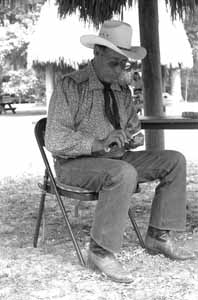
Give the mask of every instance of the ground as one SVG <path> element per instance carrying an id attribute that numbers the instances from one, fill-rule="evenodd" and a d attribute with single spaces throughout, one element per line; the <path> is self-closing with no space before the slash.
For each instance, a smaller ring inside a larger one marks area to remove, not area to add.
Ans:
<path id="1" fill-rule="evenodd" d="M 166 136 L 166 144 L 168 148 L 180 150 L 187 156 L 187 220 L 186 233 L 176 233 L 174 237 L 180 245 L 184 245 L 189 249 L 195 251 L 197 257 L 194 261 L 176 262 L 172 261 L 160 255 L 151 256 L 139 246 L 139 245 L 135 234 L 128 221 L 122 250 L 117 256 L 123 263 L 134 275 L 134 280 L 130 285 L 115 283 L 100 274 L 91 271 L 80 266 L 67 232 L 62 222 L 62 218 L 53 196 L 48 196 L 45 215 L 45 224 L 42 228 L 37 249 L 32 247 L 32 243 L 40 196 L 40 191 L 37 183 L 42 181 L 43 171 L 43 166 L 33 134 L 33 129 L 36 121 L 46 112 L 39 108 L 28 111 L 19 108 L 15 116 L 10 113 L 0 116 L 1 137 L 0 160 L 0 230 L 1 234 L 0 245 L 0 300 L 35 300 L 39 299 L 50 300 L 76 300 L 80 299 L 91 300 L 182 300 L 198 300 L 198 206 L 197 200 L 198 192 L 198 159 L 194 141 L 198 139 L 196 131 L 168 132 Z M 66 199 L 67 207 L 73 230 L 78 237 L 79 242 L 85 256 L 89 237 L 89 232 L 96 203 L 87 203 L 81 207 L 78 218 L 74 216 L 73 199 Z M 142 185 L 140 193 L 133 196 L 131 204 L 135 210 L 136 220 L 144 236 L 148 223 L 151 203 L 156 183 Z"/>

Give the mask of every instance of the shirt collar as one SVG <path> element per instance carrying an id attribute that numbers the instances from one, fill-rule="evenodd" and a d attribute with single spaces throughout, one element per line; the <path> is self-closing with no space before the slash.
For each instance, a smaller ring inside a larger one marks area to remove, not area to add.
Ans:
<path id="1" fill-rule="evenodd" d="M 102 83 L 101 82 L 98 78 L 95 72 L 93 65 L 91 61 L 89 61 L 88 64 L 89 80 L 89 90 L 93 90 L 102 89 L 104 88 Z M 114 83 L 110 85 L 112 90 L 121 91 L 120 85 L 118 83 Z"/>

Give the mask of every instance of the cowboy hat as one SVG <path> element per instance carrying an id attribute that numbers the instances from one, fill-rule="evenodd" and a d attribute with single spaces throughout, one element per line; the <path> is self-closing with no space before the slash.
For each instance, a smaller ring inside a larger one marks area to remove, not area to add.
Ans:
<path id="1" fill-rule="evenodd" d="M 133 59 L 138 60 L 143 59 L 146 55 L 146 49 L 142 47 L 138 46 L 131 46 L 132 34 L 132 30 L 131 26 L 127 23 L 115 20 L 110 20 L 112 21 L 105 21 L 102 25 L 98 36 L 96 35 L 90 34 L 81 36 L 80 40 L 83 45 L 89 48 L 94 48 L 94 45 L 100 45 L 105 46 L 126 57 L 130 59 Z"/>

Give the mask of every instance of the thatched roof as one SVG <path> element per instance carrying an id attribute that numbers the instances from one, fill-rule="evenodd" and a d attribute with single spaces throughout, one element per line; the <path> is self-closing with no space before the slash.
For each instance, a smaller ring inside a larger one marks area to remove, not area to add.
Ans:
<path id="1" fill-rule="evenodd" d="M 137 0 L 56 0 L 59 8 L 59 13 L 61 17 L 65 17 L 68 14 L 75 13 L 76 9 L 79 9 L 80 13 L 80 17 L 86 21 L 90 19 L 97 25 L 102 22 L 112 17 L 113 13 L 121 14 L 126 6 L 132 7 Z M 172 17 L 175 17 L 178 13 L 181 18 L 185 12 L 189 10 L 193 11 L 196 5 L 198 5 L 198 0 L 162 0 L 171 7 L 171 11 Z"/>
<path id="2" fill-rule="evenodd" d="M 161 64 L 164 65 L 171 66 L 175 68 L 179 65 L 184 68 L 191 68 L 193 65 L 193 58 L 192 49 L 182 21 L 178 16 L 173 20 L 171 16 L 171 9 L 169 5 L 165 6 L 165 1 L 161 0 L 158 0 L 159 28 L 160 52 L 161 60 Z M 133 33 L 136 43 L 140 44 L 139 43 L 139 22 L 138 9 L 137 5 L 133 5 L 133 8 L 128 9 L 123 11 L 123 20 L 131 24 L 133 28 Z"/>
<path id="3" fill-rule="evenodd" d="M 85 22 L 79 19 L 78 14 L 74 14 L 65 18 L 61 20 L 58 15 L 58 8 L 54 5 L 53 1 L 48 1 L 42 6 L 40 17 L 35 27 L 35 31 L 31 38 L 31 40 L 28 49 L 28 65 L 32 65 L 34 63 L 46 64 L 47 63 L 54 63 L 58 64 L 64 62 L 65 64 L 76 68 L 77 64 L 85 62 L 91 54 L 91 50 L 81 45 L 80 40 L 80 36 L 84 34 L 91 33 L 96 34 L 96 28 L 89 24 L 85 24 Z"/>
<path id="4" fill-rule="evenodd" d="M 160 48 L 161 64 L 167 65 L 171 65 L 173 67 L 178 67 L 178 64 L 185 68 L 189 68 L 193 67 L 193 58 L 192 49 L 186 32 L 183 23 L 177 15 L 173 21 L 170 14 L 170 6 L 165 7 L 164 1 L 159 0 L 159 32 Z"/>
<path id="5" fill-rule="evenodd" d="M 68 16 L 64 19 L 60 19 L 58 16 L 58 7 L 54 5 L 53 1 L 47 1 L 42 8 L 40 18 L 37 24 L 28 49 L 28 64 L 38 63 L 42 64 L 53 63 L 59 64 L 61 62 L 76 68 L 79 63 L 85 62 L 92 57 L 93 50 L 86 48 L 80 44 L 80 35 L 88 33 L 98 33 L 94 26 L 79 20 L 79 13 Z M 179 63 L 186 67 L 192 67 L 193 61 L 191 48 L 183 25 L 180 20 L 176 20 L 172 23 L 170 16 L 170 12 L 166 9 L 164 2 L 159 7 L 159 12 L 160 20 L 159 24 L 160 40 L 161 64 L 170 65 L 177 67 Z M 123 19 L 132 25 L 133 31 L 133 45 L 139 45 L 139 26 L 137 5 L 134 5 L 133 8 L 129 9 L 123 11 Z M 121 15 L 114 15 L 114 18 L 120 19 Z"/>
<path id="6" fill-rule="evenodd" d="M 123 10 L 127 5 L 130 7 L 139 0 L 56 0 L 57 4 L 58 4 L 60 16 L 65 16 L 68 14 L 75 13 L 77 8 L 80 12 L 80 16 L 86 21 L 88 17 L 95 22 L 101 22 L 112 17 L 113 13 L 117 14 L 121 14 Z M 177 14 L 181 15 L 188 10 L 193 11 L 196 5 L 198 5 L 198 0 L 161 0 L 168 4 L 169 4 L 171 8 L 171 13 L 173 17 Z M 45 0 L 0 0 L 0 6 L 3 7 L 14 6 L 18 5 L 23 6 L 23 5 L 39 3 L 43 2 Z"/>

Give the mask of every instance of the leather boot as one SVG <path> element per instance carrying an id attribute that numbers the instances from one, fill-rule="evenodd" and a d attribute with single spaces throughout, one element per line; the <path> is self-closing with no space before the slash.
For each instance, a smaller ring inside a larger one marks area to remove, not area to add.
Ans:
<path id="1" fill-rule="evenodd" d="M 94 270 L 97 270 L 104 274 L 112 280 L 116 282 L 125 283 L 129 283 L 133 281 L 132 275 L 126 270 L 123 267 L 120 262 L 118 262 L 113 254 L 105 249 L 101 247 L 92 239 L 91 238 L 90 245 L 88 255 L 87 263 L 88 267 Z"/>
<path id="2" fill-rule="evenodd" d="M 177 243 L 172 239 L 171 238 L 168 230 L 160 230 L 149 226 L 146 236 L 145 240 L 145 244 L 147 249 L 149 253 L 156 254 L 162 254 L 167 257 L 173 260 L 182 260 L 193 259 L 195 258 L 195 254 L 188 251 L 182 247 L 178 247 Z"/>

